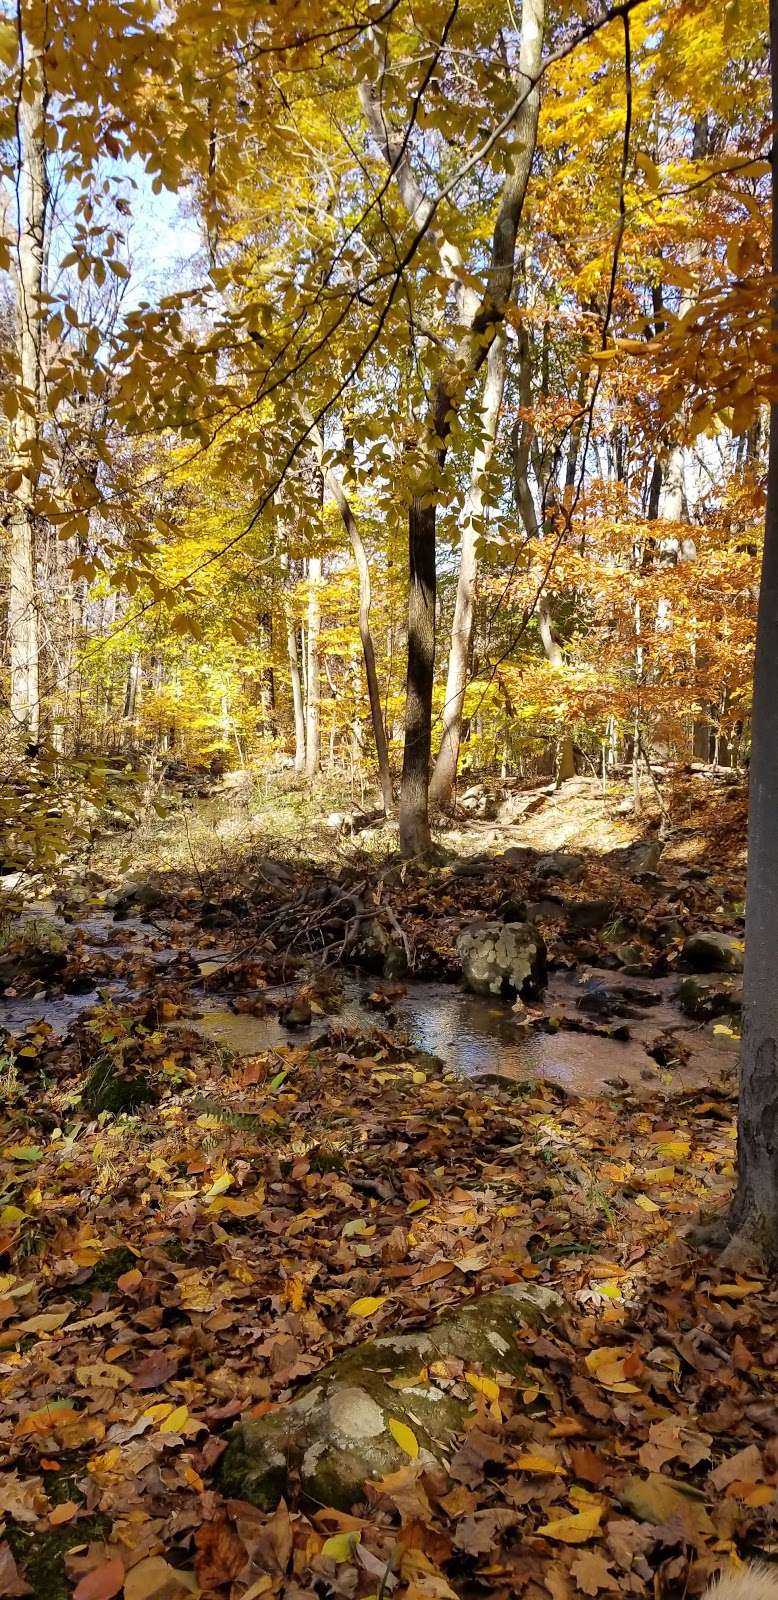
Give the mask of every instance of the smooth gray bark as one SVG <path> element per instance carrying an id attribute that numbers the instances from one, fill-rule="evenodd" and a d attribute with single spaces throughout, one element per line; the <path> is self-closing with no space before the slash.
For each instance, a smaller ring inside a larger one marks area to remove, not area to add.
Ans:
<path id="1" fill-rule="evenodd" d="M 321 609 L 320 592 L 322 577 L 322 562 L 320 557 L 310 557 L 308 561 L 307 653 L 306 747 L 305 770 L 308 779 L 315 779 L 320 769 L 320 708 L 321 702 L 320 659 Z"/>

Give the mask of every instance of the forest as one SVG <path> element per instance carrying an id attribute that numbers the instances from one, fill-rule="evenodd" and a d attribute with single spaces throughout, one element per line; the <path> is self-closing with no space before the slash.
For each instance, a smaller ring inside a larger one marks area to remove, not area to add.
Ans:
<path id="1" fill-rule="evenodd" d="M 778 1576 L 778 206 L 774 202 L 778 0 L 558 0 L 5 0 L 0 23 L 0 1596 L 53 1600 L 650 1600 L 775 1600 Z"/>

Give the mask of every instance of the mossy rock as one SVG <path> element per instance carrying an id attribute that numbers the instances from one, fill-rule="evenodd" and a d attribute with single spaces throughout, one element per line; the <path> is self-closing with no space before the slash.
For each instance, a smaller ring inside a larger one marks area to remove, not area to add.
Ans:
<path id="1" fill-rule="evenodd" d="M 406 1465 L 409 1459 L 389 1427 L 390 1420 L 409 1429 L 417 1442 L 421 1460 L 432 1466 L 446 1463 L 474 1402 L 473 1388 L 462 1382 L 445 1389 L 421 1374 L 432 1362 L 452 1356 L 485 1378 L 524 1378 L 526 1357 L 515 1336 L 523 1328 L 557 1319 L 563 1306 L 555 1294 L 538 1286 L 519 1284 L 470 1300 L 448 1311 L 425 1330 L 382 1335 L 347 1350 L 319 1373 L 293 1400 L 263 1418 L 246 1418 L 234 1431 L 219 1470 L 224 1491 L 269 1511 L 283 1496 L 289 1501 L 298 1482 L 305 1501 L 347 1509 L 364 1497 L 364 1485 Z"/>
<path id="2" fill-rule="evenodd" d="M 155 1092 L 148 1078 L 141 1072 L 131 1071 L 121 1063 L 106 1056 L 99 1058 L 90 1069 L 82 1093 L 82 1102 L 86 1111 L 95 1116 L 103 1112 L 109 1112 L 115 1115 L 131 1113 L 156 1099 Z"/>
<path id="3" fill-rule="evenodd" d="M 742 1009 L 743 986 L 741 978 L 720 974 L 695 974 L 687 977 L 682 981 L 679 992 L 680 1008 L 688 1015 L 698 1020 L 705 1020 L 726 1014 L 738 1014 Z"/>

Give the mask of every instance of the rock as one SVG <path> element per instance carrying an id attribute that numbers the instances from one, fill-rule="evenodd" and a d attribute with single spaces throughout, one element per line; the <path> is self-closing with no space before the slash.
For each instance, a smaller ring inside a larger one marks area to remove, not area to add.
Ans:
<path id="1" fill-rule="evenodd" d="M 619 1007 L 619 999 L 598 980 L 592 978 L 587 981 L 584 991 L 576 1000 L 576 1008 L 586 1014 L 609 1019 Z"/>
<path id="2" fill-rule="evenodd" d="M 704 1020 L 727 1013 L 739 1012 L 742 1008 L 742 982 L 734 976 L 697 974 L 688 976 L 682 982 L 679 992 L 680 1008 L 688 1015 L 699 1020 Z"/>
<path id="3" fill-rule="evenodd" d="M 286 1028 L 293 1030 L 310 1026 L 312 1019 L 312 1010 L 310 998 L 303 990 L 296 994 L 289 1004 L 281 1013 L 281 1020 Z"/>
<path id="4" fill-rule="evenodd" d="M 608 852 L 605 858 L 608 865 L 618 868 L 631 877 L 638 877 L 656 872 L 663 849 L 662 841 L 655 839 L 634 842 L 630 845 L 619 847 Z"/>
<path id="5" fill-rule="evenodd" d="M 448 1310 L 430 1328 L 397 1334 L 386 1333 L 343 1352 L 291 1401 L 261 1418 L 246 1418 L 235 1429 L 219 1470 L 224 1491 L 269 1511 L 299 1483 L 303 1496 L 314 1504 L 346 1509 L 364 1498 L 364 1484 L 408 1466 L 409 1459 L 390 1430 L 390 1419 L 413 1433 L 421 1463 L 432 1468 L 448 1461 L 455 1436 L 463 1432 L 473 1399 L 465 1384 L 443 1388 L 422 1373 L 433 1362 L 450 1356 L 488 1378 L 503 1372 L 522 1379 L 527 1358 L 516 1337 L 526 1326 L 538 1327 L 559 1317 L 563 1306 L 553 1291 L 524 1283 L 511 1285 Z M 394 1387 L 403 1378 L 414 1380 L 409 1387 Z"/>
<path id="6" fill-rule="evenodd" d="M 350 957 L 356 964 L 369 973 L 394 978 L 404 976 L 407 971 L 407 955 L 402 941 L 394 932 L 390 932 L 376 916 L 361 923 L 355 940 L 349 950 Z"/>
<path id="7" fill-rule="evenodd" d="M 549 895 L 529 903 L 527 907 L 527 920 L 531 923 L 539 923 L 544 924 L 559 921 L 563 917 L 565 908 L 564 903 L 560 898 Z"/>
<path id="8" fill-rule="evenodd" d="M 483 820 L 495 820 L 498 815 L 499 803 L 496 795 L 478 785 L 467 790 L 457 799 L 457 808 L 469 816 Z"/>
<path id="9" fill-rule="evenodd" d="M 617 945 L 613 948 L 612 953 L 618 965 L 625 968 L 643 967 L 646 963 L 646 951 L 638 942 L 626 942 Z"/>
<path id="10" fill-rule="evenodd" d="M 534 927 L 525 922 L 504 924 L 497 922 L 472 923 L 463 928 L 457 940 L 456 949 L 462 965 L 462 973 L 466 986 L 475 993 L 490 995 L 518 994 L 525 998 L 535 996 L 546 981 L 546 949 L 543 939 Z"/>
<path id="11" fill-rule="evenodd" d="M 687 938 L 682 949 L 682 963 L 692 971 L 702 973 L 720 971 L 742 972 L 744 964 L 744 942 L 726 933 L 710 930 L 696 932 Z"/>
<path id="12" fill-rule="evenodd" d="M 579 880 L 583 874 L 584 866 L 583 858 L 579 855 L 559 850 L 542 857 L 536 863 L 535 874 L 538 879 L 543 881 L 554 878 L 572 882 Z"/>
<path id="13" fill-rule="evenodd" d="M 165 897 L 160 888 L 152 882 L 139 882 L 125 885 L 117 891 L 105 895 L 105 903 L 107 907 L 113 907 L 115 921 L 140 912 L 156 910 L 164 904 Z"/>
<path id="14" fill-rule="evenodd" d="M 498 905 L 497 915 L 505 924 L 522 923 L 527 921 L 527 906 L 525 901 L 512 897 L 508 897 Z"/>
<path id="15" fill-rule="evenodd" d="M 569 903 L 567 910 L 567 918 L 570 928 L 577 932 L 589 932 L 598 930 L 614 919 L 615 909 L 612 901 L 601 899 L 589 899 Z"/>

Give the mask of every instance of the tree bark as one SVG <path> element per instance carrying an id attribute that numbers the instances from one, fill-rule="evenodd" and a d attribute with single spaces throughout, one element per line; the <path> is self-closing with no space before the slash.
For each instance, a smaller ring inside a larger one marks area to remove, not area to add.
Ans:
<path id="1" fill-rule="evenodd" d="M 474 604 L 477 573 L 477 546 L 482 515 L 484 482 L 495 446 L 505 386 L 506 366 L 505 337 L 502 329 L 490 347 L 481 411 L 480 440 L 474 455 L 470 483 L 465 503 L 459 573 L 449 655 L 441 744 L 430 786 L 430 800 L 445 809 L 450 805 L 457 769 L 461 739 L 463 709 L 473 628 Z"/>
<path id="2" fill-rule="evenodd" d="M 308 778 L 312 780 L 318 775 L 320 767 L 320 712 L 321 698 L 320 675 L 320 650 L 321 616 L 320 589 L 322 578 L 322 562 L 320 557 L 310 557 L 308 563 L 307 654 L 306 752 L 305 771 Z"/>
<path id="3" fill-rule="evenodd" d="M 386 814 L 391 815 L 394 809 L 394 801 L 387 742 L 370 620 L 372 597 L 369 564 L 359 528 L 349 500 L 337 475 L 323 466 L 323 440 L 307 404 L 300 402 L 300 413 L 309 428 L 318 452 L 325 485 L 337 507 L 349 538 L 357 570 L 359 601 L 358 623 L 362 647 L 381 791 Z"/>
<path id="4" fill-rule="evenodd" d="M 304 703 L 299 657 L 297 632 L 291 604 L 285 598 L 284 607 L 284 615 L 293 704 L 295 740 L 294 770 L 300 774 L 306 770 L 306 733 Z"/>
<path id="5" fill-rule="evenodd" d="M 12 467 L 18 476 L 9 524 L 10 540 L 8 618 L 10 673 L 10 713 L 16 732 L 26 740 L 37 742 L 40 718 L 39 687 L 39 632 L 35 582 L 35 502 L 41 467 L 40 446 L 44 315 L 42 301 L 46 239 L 46 219 L 49 195 L 46 149 L 46 121 L 48 100 L 43 57 L 43 41 L 33 41 L 23 33 L 24 17 L 20 2 L 19 19 L 21 57 L 18 109 L 18 155 L 19 232 L 17 259 L 17 345 L 22 391 L 12 430 Z"/>
<path id="6" fill-rule="evenodd" d="M 514 123 L 515 147 L 513 166 L 505 179 L 495 220 L 484 289 L 480 295 L 463 285 L 458 294 L 459 318 L 466 331 L 446 357 L 435 381 L 428 419 L 427 445 L 422 451 L 417 492 L 410 499 L 408 521 L 409 581 L 405 738 L 400 806 L 400 848 L 405 857 L 422 853 L 430 847 L 429 808 L 429 775 L 435 648 L 437 482 L 445 461 L 452 420 L 486 359 L 498 329 L 504 320 L 514 277 L 516 240 L 536 147 L 540 99 L 539 85 L 544 25 L 544 0 L 524 0 L 517 83 L 523 98 Z M 416 227 L 433 220 L 431 208 L 411 171 L 405 139 L 391 133 L 385 120 L 382 97 L 370 86 L 363 86 L 362 102 L 369 127 L 396 180 L 402 198 Z M 433 227 L 444 272 L 455 278 L 461 259 L 460 253 Z"/>
<path id="7" fill-rule="evenodd" d="M 741 1048 L 738 1135 L 738 1184 L 730 1219 L 734 1236 L 728 1252 L 737 1260 L 741 1250 L 759 1254 L 772 1266 L 778 1261 L 778 984 L 776 980 L 776 953 L 778 949 L 778 647 L 778 404 L 771 406 L 766 525 L 757 621 L 751 757 L 743 1024 Z M 771 64 L 773 123 L 778 122 L 778 0 L 770 0 Z M 773 144 L 772 272 L 778 273 L 778 204 L 776 200 L 776 148 Z M 773 302 L 773 363 L 776 368 L 775 336 L 778 331 L 778 301 Z"/>

